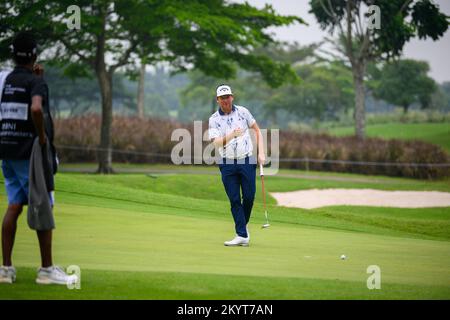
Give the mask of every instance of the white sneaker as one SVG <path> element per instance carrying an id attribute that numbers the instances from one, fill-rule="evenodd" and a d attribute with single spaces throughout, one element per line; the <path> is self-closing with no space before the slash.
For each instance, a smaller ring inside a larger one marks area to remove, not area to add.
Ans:
<path id="1" fill-rule="evenodd" d="M 12 266 L 1 266 L 0 269 L 0 283 L 7 283 L 12 284 L 16 279 L 16 269 Z"/>
<path id="2" fill-rule="evenodd" d="M 249 242 L 250 240 L 250 235 L 248 227 L 248 224 L 246 227 L 247 234 L 247 238 Z"/>
<path id="3" fill-rule="evenodd" d="M 67 275 L 63 270 L 63 269 L 57 266 L 52 266 L 45 268 L 39 268 L 38 273 L 36 280 L 36 284 L 59 284 L 61 285 L 74 284 L 78 281 L 78 277 L 75 275 Z"/>
<path id="4" fill-rule="evenodd" d="M 249 244 L 249 239 L 248 237 L 246 238 L 238 236 L 236 236 L 233 240 L 224 242 L 224 245 L 227 246 L 248 246 Z"/>

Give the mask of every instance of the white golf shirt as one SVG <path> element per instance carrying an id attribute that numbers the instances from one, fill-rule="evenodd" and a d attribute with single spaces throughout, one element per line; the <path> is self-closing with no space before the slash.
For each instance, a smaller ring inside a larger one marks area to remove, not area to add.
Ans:
<path id="1" fill-rule="evenodd" d="M 209 119 L 209 138 L 210 140 L 227 135 L 236 129 L 241 128 L 244 132 L 242 136 L 233 138 L 223 147 L 219 147 L 219 153 L 222 158 L 237 159 L 241 159 L 252 155 L 253 147 L 251 137 L 248 130 L 256 121 L 248 109 L 242 106 L 233 105 L 232 110 L 229 114 L 225 114 L 220 108 Z"/>

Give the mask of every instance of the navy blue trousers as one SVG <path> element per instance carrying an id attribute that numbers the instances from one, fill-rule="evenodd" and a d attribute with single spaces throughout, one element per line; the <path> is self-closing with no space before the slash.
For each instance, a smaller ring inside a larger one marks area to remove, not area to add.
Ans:
<path id="1" fill-rule="evenodd" d="M 256 174 L 256 162 L 255 158 L 247 158 L 244 160 L 234 160 L 233 163 L 226 163 L 231 160 L 223 160 L 223 163 L 219 165 L 222 177 L 223 184 L 231 205 L 231 210 L 235 224 L 236 234 L 242 237 L 247 237 L 246 226 L 250 219 L 252 209 L 256 190 L 255 184 Z M 242 202 L 241 199 L 241 189 L 242 191 Z"/>

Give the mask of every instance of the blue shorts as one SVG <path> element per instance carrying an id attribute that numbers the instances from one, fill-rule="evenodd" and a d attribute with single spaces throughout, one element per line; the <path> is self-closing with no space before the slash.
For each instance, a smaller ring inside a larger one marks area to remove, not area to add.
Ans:
<path id="1" fill-rule="evenodd" d="M 29 189 L 28 185 L 29 177 L 29 170 L 30 160 L 2 160 L 2 170 L 5 182 L 6 191 L 8 199 L 8 204 L 13 205 L 19 204 L 26 205 L 28 204 L 28 193 Z M 52 206 L 54 203 L 53 193 L 49 193 L 50 202 Z"/>

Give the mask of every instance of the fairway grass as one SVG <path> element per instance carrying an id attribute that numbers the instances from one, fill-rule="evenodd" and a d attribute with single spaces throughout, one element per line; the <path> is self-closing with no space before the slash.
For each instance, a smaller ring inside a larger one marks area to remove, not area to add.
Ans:
<path id="1" fill-rule="evenodd" d="M 268 229 L 260 229 L 264 216 L 258 194 L 250 225 L 251 247 L 225 247 L 222 242 L 233 237 L 233 225 L 227 200 L 219 176 L 211 176 L 207 186 L 210 197 L 195 189 L 205 183 L 205 175 L 173 175 L 171 178 L 186 179 L 191 186 L 172 184 L 172 193 L 163 177 L 156 179 L 141 175 L 125 175 L 103 176 L 75 174 L 58 174 L 57 179 L 54 243 L 54 261 L 62 266 L 77 265 L 81 268 L 81 290 L 70 290 L 65 287 L 35 285 L 36 269 L 40 260 L 37 240 L 34 232 L 27 227 L 25 214 L 19 221 L 13 260 L 18 272 L 18 281 L 13 285 L 0 285 L 0 299 L 450 299 L 450 208 L 408 209 L 357 207 L 331 207 L 309 210 L 276 207 L 273 203 L 268 207 L 272 226 Z M 368 276 L 367 267 L 377 265 L 381 270 L 381 290 L 369 290 L 366 285 Z M 266 183 L 276 191 L 284 185 L 295 184 L 288 178 L 279 178 L 276 183 L 268 178 Z M 6 208 L 4 191 L 0 196 L 1 210 Z M 339 259 L 342 254 L 348 256 L 347 260 Z M 427 187 L 433 188 L 431 181 Z"/>
<path id="2" fill-rule="evenodd" d="M 450 153 L 450 123 L 390 123 L 386 124 L 375 124 L 366 126 L 366 134 L 370 137 L 376 137 L 388 139 L 397 139 L 412 140 L 414 139 L 426 141 L 440 146 Z M 336 128 L 331 128 L 328 130 L 330 134 L 338 136 L 354 135 L 354 127 L 338 127 Z"/>
<path id="3" fill-rule="evenodd" d="M 261 300 L 338 299 L 412 299 L 447 299 L 450 293 L 448 287 L 442 286 L 422 286 L 389 284 L 383 284 L 382 290 L 368 290 L 364 283 L 347 281 L 297 278 L 238 276 L 175 272 L 119 272 L 100 270 L 85 270 L 82 274 L 82 285 L 80 290 L 69 290 L 65 287 L 45 286 L 38 286 L 33 283 L 36 275 L 34 268 L 19 268 L 20 277 L 16 283 L 5 290 L 0 289 L 0 299 L 33 299 L 37 300 L 48 299 L 75 299 L 79 300 L 92 299 L 121 299 L 184 300 L 205 299 L 216 300 L 220 299 L 241 300 Z"/>

